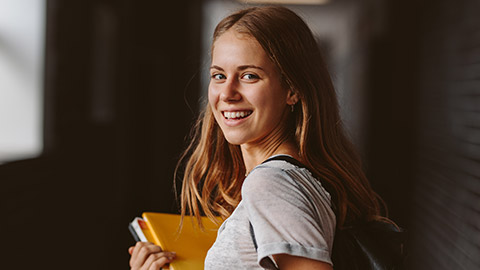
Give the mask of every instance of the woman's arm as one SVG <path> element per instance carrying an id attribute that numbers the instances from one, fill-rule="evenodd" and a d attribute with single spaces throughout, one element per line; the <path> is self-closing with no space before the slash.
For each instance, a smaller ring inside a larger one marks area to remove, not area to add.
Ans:
<path id="1" fill-rule="evenodd" d="M 287 254 L 277 254 L 272 256 L 277 264 L 277 265 L 280 270 L 299 269 L 304 269 L 327 270 L 331 270 L 333 269 L 331 265 L 325 262 L 315 260 L 303 257 L 300 257 Z"/>

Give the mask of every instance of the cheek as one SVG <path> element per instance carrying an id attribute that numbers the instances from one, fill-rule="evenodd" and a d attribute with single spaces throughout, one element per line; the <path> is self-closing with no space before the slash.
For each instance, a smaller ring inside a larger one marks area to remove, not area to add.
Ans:
<path id="1" fill-rule="evenodd" d="M 270 89 L 266 90 L 264 88 L 262 94 L 252 95 L 249 100 L 253 103 L 259 108 L 263 110 L 267 110 L 269 112 L 274 112 L 278 113 L 282 111 L 286 103 L 286 99 L 284 93 L 280 91 L 271 91 Z"/>
<path id="2" fill-rule="evenodd" d="M 218 95 L 214 89 L 211 85 L 209 85 L 208 90 L 208 101 L 210 105 L 210 107 L 211 105 L 213 110 L 216 104 L 218 100 Z"/>
<path id="3" fill-rule="evenodd" d="M 219 112 L 217 110 L 217 106 L 219 98 L 218 91 L 215 91 L 215 88 L 210 86 L 209 85 L 208 92 L 208 105 L 210 108 L 217 123 L 221 120 L 219 119 L 221 116 Z"/>

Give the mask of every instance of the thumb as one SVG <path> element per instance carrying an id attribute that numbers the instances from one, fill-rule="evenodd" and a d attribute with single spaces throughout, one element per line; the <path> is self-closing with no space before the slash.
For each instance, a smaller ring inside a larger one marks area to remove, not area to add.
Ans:
<path id="1" fill-rule="evenodd" d="M 130 246 L 132 247 L 129 247 L 128 252 L 131 256 L 132 255 L 134 248 L 134 246 Z"/>

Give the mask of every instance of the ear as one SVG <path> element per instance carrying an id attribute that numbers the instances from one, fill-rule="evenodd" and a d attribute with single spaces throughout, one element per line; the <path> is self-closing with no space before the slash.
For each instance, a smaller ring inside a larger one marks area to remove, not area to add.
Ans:
<path id="1" fill-rule="evenodd" d="M 294 105 L 298 102 L 299 98 L 297 93 L 296 92 L 292 90 L 288 90 L 287 98 L 287 102 L 285 102 L 289 105 Z"/>

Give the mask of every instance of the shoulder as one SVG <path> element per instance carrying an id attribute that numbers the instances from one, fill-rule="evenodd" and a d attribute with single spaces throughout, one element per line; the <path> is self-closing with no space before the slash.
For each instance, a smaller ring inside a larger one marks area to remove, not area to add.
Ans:
<path id="1" fill-rule="evenodd" d="M 295 186 L 295 182 L 291 175 L 291 170 L 301 170 L 301 169 L 289 163 L 284 161 L 279 160 L 277 161 L 270 161 L 266 163 L 261 164 L 255 167 L 249 174 L 245 180 L 243 187 L 243 191 L 247 192 L 252 190 L 257 191 L 260 189 L 266 188 L 288 186 Z"/>
<path id="2" fill-rule="evenodd" d="M 273 160 L 257 166 L 247 177 L 242 188 L 242 205 L 252 226 L 257 241 L 259 262 L 270 255 L 279 254 L 286 254 L 324 261 L 330 263 L 330 251 L 332 247 L 336 221 L 334 213 L 330 206 L 330 197 L 321 184 L 307 169 L 301 168 L 282 160 Z"/>
<path id="3" fill-rule="evenodd" d="M 242 197 L 247 197 L 248 198 L 252 195 L 257 198 L 265 194 L 266 193 L 284 197 L 289 195 L 294 196 L 312 196 L 314 192 L 317 198 L 319 196 L 329 203 L 330 203 L 330 195 L 323 187 L 320 181 L 313 176 L 308 169 L 297 167 L 297 166 L 282 160 L 274 160 L 259 165 L 253 169 L 245 180 L 242 189 Z"/>

